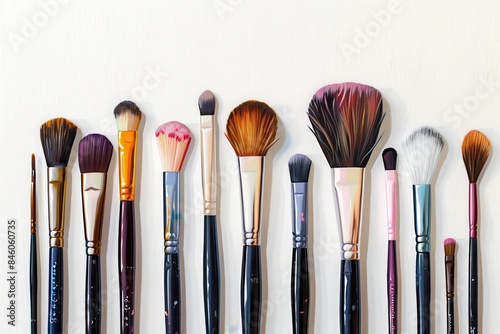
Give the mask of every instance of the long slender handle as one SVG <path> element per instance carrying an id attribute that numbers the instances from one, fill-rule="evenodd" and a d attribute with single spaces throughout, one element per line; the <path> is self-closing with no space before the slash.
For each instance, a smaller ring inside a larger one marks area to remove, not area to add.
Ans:
<path id="1" fill-rule="evenodd" d="M 478 318 L 478 263 L 477 242 L 477 238 L 470 238 L 469 241 L 469 333 L 474 334 L 478 334 L 478 327 L 479 323 Z"/>
<path id="2" fill-rule="evenodd" d="M 130 201 L 121 201 L 120 206 L 119 247 L 118 251 L 120 300 L 121 304 L 121 334 L 130 334 L 134 333 L 135 299 L 135 223 L 134 202 Z"/>
<path id="3" fill-rule="evenodd" d="M 340 297 L 340 325 L 341 329 L 340 333 L 345 334 L 361 334 L 361 311 L 360 288 L 360 277 L 359 260 L 341 260 Z"/>
<path id="4" fill-rule="evenodd" d="M 220 276 L 217 234 L 216 216 L 204 216 L 204 241 L 203 264 L 203 277 L 204 299 L 206 333 L 209 334 L 219 334 L 220 294 L 219 286 L 220 282 Z"/>
<path id="5" fill-rule="evenodd" d="M 388 243 L 388 252 L 387 275 L 387 286 L 388 308 L 388 318 L 389 334 L 398 334 L 398 287 L 397 268 L 396 245 L 396 241 L 391 239 Z"/>
<path id="6" fill-rule="evenodd" d="M 309 283 L 308 260 L 308 255 L 307 248 L 293 248 L 292 261 L 291 288 L 292 313 L 293 329 L 293 334 L 308 334 L 309 303 Z"/>
<path id="7" fill-rule="evenodd" d="M 416 264 L 416 283 L 417 305 L 417 320 L 418 334 L 431 334 L 430 315 L 431 286 L 430 265 L 430 256 L 428 252 L 423 252 L 421 253 L 417 253 Z"/>
<path id="8" fill-rule="evenodd" d="M 37 265 L 36 242 L 36 234 L 32 232 L 31 236 L 30 251 L 30 300 L 31 322 L 31 334 L 36 334 L 38 325 L 37 322 L 37 299 L 38 295 L 37 288 L 38 284 Z"/>
<path id="9" fill-rule="evenodd" d="M 101 283 L 100 260 L 100 256 L 94 255 L 87 255 L 86 298 L 86 312 L 85 316 L 86 320 L 86 334 L 101 334 Z"/>
<path id="10" fill-rule="evenodd" d="M 64 276 L 63 253 L 63 249 L 59 247 L 51 247 L 49 255 L 49 303 L 48 314 L 49 312 L 48 321 L 48 334 L 63 334 L 63 280 Z"/>
<path id="11" fill-rule="evenodd" d="M 165 321 L 166 334 L 181 334 L 181 299 L 180 278 L 179 253 L 165 253 L 164 283 Z"/>
<path id="12" fill-rule="evenodd" d="M 448 299 L 447 297 L 447 334 L 453 334 L 455 333 L 454 314 L 454 299 L 453 297 L 449 297 Z"/>
<path id="13" fill-rule="evenodd" d="M 260 246 L 244 246 L 243 249 L 242 265 L 241 288 L 241 305 L 242 331 L 243 334 L 259 334 L 260 332 L 261 309 L 262 301 L 261 273 L 260 250 Z"/>

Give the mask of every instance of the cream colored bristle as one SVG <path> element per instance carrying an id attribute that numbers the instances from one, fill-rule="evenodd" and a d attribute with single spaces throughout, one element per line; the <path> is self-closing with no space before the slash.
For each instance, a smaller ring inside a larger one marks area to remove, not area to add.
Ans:
<path id="1" fill-rule="evenodd" d="M 155 132 L 163 170 L 166 172 L 179 172 L 181 169 L 192 137 L 190 131 L 183 123 L 173 121 L 163 124 Z"/>

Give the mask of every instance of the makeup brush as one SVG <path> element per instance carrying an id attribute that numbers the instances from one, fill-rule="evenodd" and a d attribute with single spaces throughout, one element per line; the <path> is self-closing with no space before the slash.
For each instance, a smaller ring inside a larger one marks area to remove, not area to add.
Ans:
<path id="1" fill-rule="evenodd" d="M 308 257 L 308 182 L 311 165 L 311 160 L 306 156 L 302 154 L 296 154 L 290 158 L 288 165 L 291 180 L 292 202 L 292 236 L 293 248 L 292 259 L 291 282 L 291 299 L 293 330 L 293 334 L 308 334 L 309 302 L 309 280 Z"/>
<path id="2" fill-rule="evenodd" d="M 172 121 L 159 126 L 155 133 L 159 150 L 163 171 L 164 236 L 165 240 L 164 249 L 165 255 L 164 278 L 165 325 L 167 334 L 181 334 L 181 306 L 179 245 L 180 229 L 180 172 L 187 153 L 192 136 L 188 128 L 180 122 Z"/>
<path id="3" fill-rule="evenodd" d="M 431 183 L 444 143 L 443 137 L 434 129 L 430 127 L 420 127 L 413 131 L 402 143 L 403 156 L 413 185 L 413 195 L 414 223 L 416 238 L 416 285 L 417 307 L 417 322 L 418 334 L 431 334 L 430 315 L 431 279 L 430 246 L 431 218 Z"/>
<path id="4" fill-rule="evenodd" d="M 449 238 L 444 241 L 445 262 L 446 282 L 447 311 L 447 334 L 454 334 L 455 330 L 454 317 L 454 283 L 455 261 L 455 250 L 456 242 L 453 238 Z"/>
<path id="5" fill-rule="evenodd" d="M 81 176 L 81 190 L 86 246 L 87 261 L 86 270 L 86 308 L 85 306 L 86 330 L 86 334 L 97 334 L 101 333 L 101 309 L 102 305 L 101 290 L 101 277 L 100 262 L 102 231 L 106 188 L 107 174 L 113 151 L 113 147 L 109 140 L 104 136 L 99 134 L 90 134 L 82 139 L 79 144 L 78 157 Z"/>
<path id="6" fill-rule="evenodd" d="M 479 131 L 473 130 L 468 133 L 464 138 L 462 145 L 462 153 L 469 180 L 469 333 L 476 334 L 479 332 L 478 307 L 478 287 L 479 283 L 478 268 L 478 253 L 477 249 L 478 237 L 477 231 L 478 211 L 478 201 L 477 182 L 489 156 L 490 150 L 490 143 L 487 137 Z"/>
<path id="7" fill-rule="evenodd" d="M 276 135 L 278 119 L 276 113 L 267 104 L 257 101 L 246 101 L 231 111 L 226 124 L 226 136 L 238 157 L 243 225 L 243 247 L 241 285 L 241 302 L 242 334 L 260 334 L 260 326 L 262 299 L 262 286 L 260 250 L 260 236 L 264 167 L 265 156 L 270 148 L 277 140 Z"/>
<path id="8" fill-rule="evenodd" d="M 200 126 L 202 177 L 204 220 L 204 240 L 203 263 L 203 281 L 205 320 L 206 333 L 213 334 L 219 334 L 220 294 L 219 288 L 220 278 L 216 212 L 216 197 L 217 193 L 216 184 L 215 161 L 216 161 L 214 140 L 215 134 L 214 116 L 215 110 L 215 97 L 211 91 L 207 90 L 201 94 L 198 100 L 198 104 L 200 112 Z"/>
<path id="9" fill-rule="evenodd" d="M 398 174 L 396 169 L 397 163 L 397 151 L 393 148 L 388 148 L 383 151 L 382 155 L 384 166 L 386 173 L 386 198 L 387 212 L 388 234 L 388 251 L 387 274 L 388 320 L 389 334 L 397 334 L 398 330 L 398 290 L 396 246 L 398 210 L 398 200 L 399 196 L 398 185 Z"/>
<path id="10" fill-rule="evenodd" d="M 119 272 L 121 334 L 129 334 L 134 333 L 135 307 L 135 245 L 135 212 L 134 208 L 135 190 L 135 183 L 137 152 L 138 129 L 140 124 L 142 113 L 135 103 L 130 101 L 123 101 L 115 107 L 114 112 L 118 130 L 118 154 L 120 186 L 120 209 L 118 254 Z"/>
<path id="11" fill-rule="evenodd" d="M 37 334 L 37 303 L 38 295 L 37 288 L 38 284 L 37 265 L 37 252 L 36 231 L 37 227 L 36 212 L 36 172 L 35 155 L 31 154 L 31 191 L 30 195 L 31 221 L 31 231 L 30 254 L 30 300 L 31 322 L 31 334 Z"/>
<path id="12" fill-rule="evenodd" d="M 364 171 L 373 150 L 380 138 L 379 131 L 385 114 L 382 110 L 382 98 L 380 92 L 371 86 L 354 83 L 342 83 L 326 86 L 317 91 L 309 104 L 308 115 L 311 122 L 313 132 L 332 170 L 334 187 L 336 193 L 340 222 L 340 229 L 342 236 L 342 253 L 340 287 L 340 334 L 361 334 L 361 324 L 360 263 L 358 250 L 363 187 Z"/>
<path id="13" fill-rule="evenodd" d="M 63 331 L 63 310 L 64 266 L 63 259 L 65 204 L 65 198 L 67 171 L 67 166 L 73 144 L 77 131 L 77 126 L 65 118 L 56 118 L 48 121 L 41 125 L 40 132 L 41 143 L 44 153 L 47 166 L 48 204 L 48 217 L 50 233 L 49 275 L 48 310 L 48 334 L 61 334 Z"/>

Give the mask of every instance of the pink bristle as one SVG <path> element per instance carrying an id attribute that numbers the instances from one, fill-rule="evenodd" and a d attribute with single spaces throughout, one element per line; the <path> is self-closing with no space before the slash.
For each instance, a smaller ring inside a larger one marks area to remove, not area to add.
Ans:
<path id="1" fill-rule="evenodd" d="M 444 245 L 455 244 L 456 244 L 456 240 L 452 238 L 447 238 L 446 240 L 445 238 Z"/>
<path id="2" fill-rule="evenodd" d="M 165 171 L 180 171 L 187 153 L 192 136 L 188 128 L 182 123 L 175 121 L 171 121 L 159 126 L 155 132 L 155 134 L 158 140 L 159 148 L 163 166 Z M 178 143 L 174 145 L 173 143 Z"/>

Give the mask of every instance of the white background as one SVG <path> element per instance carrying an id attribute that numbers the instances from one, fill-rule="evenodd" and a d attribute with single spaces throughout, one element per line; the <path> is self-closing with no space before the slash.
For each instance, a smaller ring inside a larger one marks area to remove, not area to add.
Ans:
<path id="1" fill-rule="evenodd" d="M 122 99 L 134 99 L 144 113 L 139 150 L 137 212 L 137 333 L 163 333 L 162 172 L 154 136 L 155 127 L 174 119 L 185 123 L 195 136 L 183 169 L 183 199 L 184 211 L 182 255 L 185 333 L 204 333 L 202 290 L 202 225 L 198 95 L 207 88 L 217 96 L 218 144 L 221 176 L 219 229 L 223 295 L 223 333 L 240 333 L 239 292 L 242 230 L 240 217 L 238 179 L 235 154 L 223 134 L 227 115 L 236 105 L 251 98 L 268 102 L 279 114 L 279 142 L 270 150 L 267 160 L 262 242 L 265 279 L 263 333 L 291 333 L 290 296 L 291 233 L 288 158 L 296 152 L 306 153 L 313 161 L 310 184 L 310 251 L 313 258 L 310 333 L 337 333 L 340 247 L 329 167 L 308 127 L 307 108 L 314 91 L 327 84 L 352 80 L 372 85 L 382 92 L 387 116 L 383 126 L 383 137 L 367 168 L 362 243 L 363 333 L 387 333 L 385 188 L 381 150 L 389 145 L 399 149 L 402 137 L 417 125 L 434 125 L 445 137 L 446 143 L 434 189 L 432 238 L 433 326 L 435 334 L 445 332 L 445 306 L 443 240 L 451 236 L 458 240 L 456 318 L 461 333 L 467 333 L 468 185 L 460 149 L 463 136 L 472 128 L 480 129 L 492 140 L 492 153 L 480 183 L 480 299 L 481 327 L 484 334 L 498 332 L 499 266 L 497 251 L 500 209 L 498 205 L 500 125 L 499 107 L 500 99 L 500 4 L 494 1 L 425 1 L 421 2 L 371 1 L 364 3 L 337 1 L 251 1 L 247 0 L 145 1 L 140 4 L 120 1 L 72 1 L 65 0 L 7 1 L 0 3 L 0 70 L 1 145 L 0 184 L 1 221 L 0 230 L 0 322 L 3 333 L 28 333 L 29 329 L 29 184 L 30 153 L 37 154 L 38 183 L 40 327 L 46 332 L 48 240 L 45 163 L 39 139 L 39 126 L 50 118 L 62 116 L 74 121 L 80 129 L 76 140 L 94 131 L 107 135 L 116 147 L 116 130 L 112 110 Z M 70 162 L 70 178 L 67 191 L 65 332 L 84 333 L 85 253 L 76 144 Z M 399 230 L 400 290 L 400 333 L 416 333 L 414 237 L 410 183 L 404 165 L 400 163 L 401 225 Z M 104 326 L 108 334 L 119 332 L 119 304 L 117 262 L 118 210 L 118 175 L 116 154 L 111 163 L 103 249 Z M 7 265 L 6 223 L 9 218 L 17 219 L 17 327 L 7 326 Z"/>

